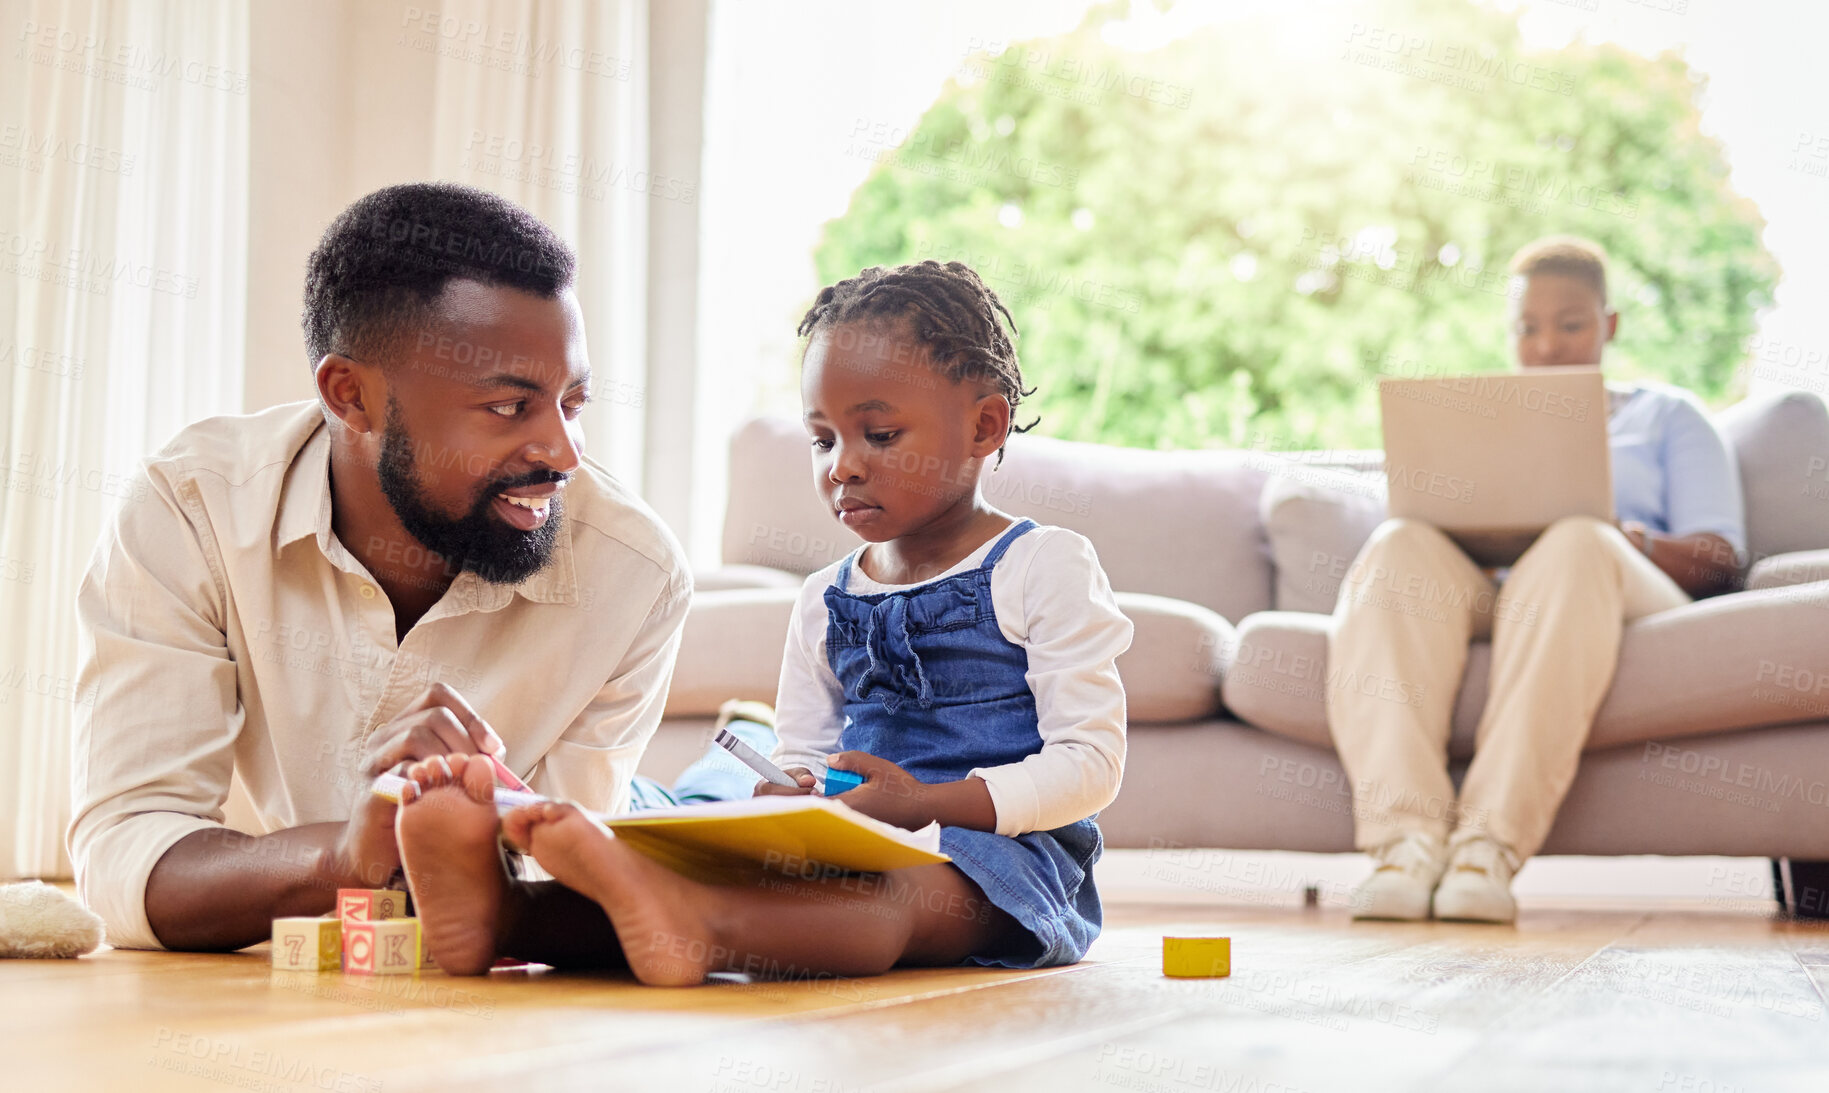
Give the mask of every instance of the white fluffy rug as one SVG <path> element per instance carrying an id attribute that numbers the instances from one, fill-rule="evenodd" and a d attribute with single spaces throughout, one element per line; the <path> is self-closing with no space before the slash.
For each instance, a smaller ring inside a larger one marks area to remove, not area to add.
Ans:
<path id="1" fill-rule="evenodd" d="M 102 942 L 104 924 L 99 917 L 56 888 L 37 881 L 0 886 L 0 958 L 67 958 L 80 956 L 93 950 Z"/>

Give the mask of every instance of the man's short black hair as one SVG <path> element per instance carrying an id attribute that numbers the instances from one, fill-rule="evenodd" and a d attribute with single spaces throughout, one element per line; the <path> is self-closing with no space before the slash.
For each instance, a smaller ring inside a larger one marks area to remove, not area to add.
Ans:
<path id="1" fill-rule="evenodd" d="M 433 307 L 449 281 L 463 279 L 512 288 L 550 299 L 572 284 L 575 266 L 573 251 L 550 228 L 522 207 L 486 191 L 451 183 L 431 182 L 389 186 L 359 199 L 334 219 L 308 260 L 302 321 L 310 365 L 314 368 L 325 355 L 337 352 L 366 362 L 383 363 L 400 349 L 404 337 L 426 328 L 433 321 Z"/>

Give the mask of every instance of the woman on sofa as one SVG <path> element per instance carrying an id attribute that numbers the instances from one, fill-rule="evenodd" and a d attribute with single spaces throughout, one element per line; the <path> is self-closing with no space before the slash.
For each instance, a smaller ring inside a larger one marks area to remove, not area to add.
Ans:
<path id="1" fill-rule="evenodd" d="M 1678 388 L 1608 385 L 1608 422 L 1618 525 L 1583 517 L 1559 520 L 1543 533 L 1498 584 L 1437 528 L 1415 520 L 1389 519 L 1372 534 L 1348 573 L 1335 610 L 1329 657 L 1328 718 L 1337 751 L 1353 785 L 1356 845 L 1374 858 L 1377 868 L 1354 894 L 1354 918 L 1512 922 L 1517 914 L 1509 883 L 1522 862 L 1538 850 L 1573 779 L 1590 726 L 1611 681 L 1625 623 L 1737 585 L 1745 539 L 1741 492 L 1733 460 L 1694 397 Z M 1604 253 L 1591 241 L 1563 236 L 1534 241 L 1514 256 L 1510 339 L 1519 367 L 1597 365 L 1619 322 L 1607 299 Z M 1457 799 L 1446 765 L 1451 716 L 1471 640 L 1491 635 L 1491 688 L 1477 729 L 1476 750 Z M 1406 681 L 1418 704 L 1398 704 L 1350 685 L 1367 677 Z"/>

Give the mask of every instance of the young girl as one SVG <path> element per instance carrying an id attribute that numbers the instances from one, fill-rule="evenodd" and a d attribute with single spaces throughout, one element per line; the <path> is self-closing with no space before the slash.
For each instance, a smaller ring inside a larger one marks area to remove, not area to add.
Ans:
<path id="1" fill-rule="evenodd" d="M 630 967 L 644 983 L 691 984 L 724 969 L 767 975 L 875 974 L 898 964 L 962 963 L 1031 967 L 1077 962 L 1098 933 L 1102 913 L 1090 872 L 1102 846 L 1093 816 L 1117 794 L 1125 745 L 1125 700 L 1114 662 L 1132 636 L 1088 541 L 1073 532 L 1007 516 L 984 503 L 980 478 L 1003 449 L 1024 390 L 1002 302 L 967 266 L 929 261 L 893 269 L 872 268 L 823 290 L 799 329 L 808 338 L 801 383 L 816 489 L 833 515 L 867 545 L 805 582 L 787 642 L 777 707 L 782 761 L 800 787 L 758 786 L 758 792 L 813 793 L 817 766 L 857 771 L 866 781 L 840 798 L 859 812 L 915 830 L 937 821 L 950 862 L 859 878 L 773 880 L 759 887 L 705 885 L 683 878 L 628 848 L 569 804 L 530 805 L 502 817 L 502 834 L 565 885 L 602 905 Z M 434 956 L 447 971 L 481 971 L 515 932 L 501 925 L 505 899 L 481 900 L 441 862 L 453 860 L 452 815 L 489 801 L 486 766 L 453 756 L 408 770 L 425 791 L 400 811 L 401 852 Z"/>

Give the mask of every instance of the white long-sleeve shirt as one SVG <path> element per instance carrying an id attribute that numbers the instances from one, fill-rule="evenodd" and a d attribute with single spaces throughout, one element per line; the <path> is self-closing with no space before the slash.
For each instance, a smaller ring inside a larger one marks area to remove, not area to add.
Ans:
<path id="1" fill-rule="evenodd" d="M 1056 828 L 1089 817 L 1109 804 L 1118 792 L 1125 753 L 1126 707 L 1115 659 L 1130 646 L 1133 625 L 1120 611 L 1091 543 L 1073 530 L 1042 525 L 1016 538 L 991 573 L 991 599 L 1002 635 L 1028 652 L 1026 679 L 1036 701 L 1041 750 L 1017 763 L 971 770 L 970 775 L 984 779 L 994 803 L 998 834 L 1011 835 Z M 823 769 L 827 755 L 837 750 L 844 721 L 842 689 L 825 652 L 828 615 L 823 592 L 836 582 L 841 562 L 811 574 L 802 587 L 787 639 L 777 699 L 778 765 Z M 916 587 L 882 584 L 867 577 L 854 559 L 847 593 L 870 594 Z M 1002 532 L 932 581 L 978 568 Z"/>
<path id="2" fill-rule="evenodd" d="M 582 466 L 565 490 L 565 517 L 550 564 L 516 586 L 488 584 L 466 571 L 400 641 L 388 597 L 333 532 L 329 471 L 330 437 L 315 399 L 248 416 L 211 418 L 185 430 L 134 479 L 135 489 L 98 546 L 77 601 L 83 643 L 80 687 L 92 700 L 77 709 L 70 844 L 82 899 L 106 921 L 109 941 L 118 947 L 160 947 L 143 909 L 146 880 L 163 853 L 191 832 L 222 826 L 233 772 L 248 790 L 261 832 L 347 818 L 368 784 L 360 762 L 384 726 L 435 679 L 453 686 L 495 728 L 508 747 L 505 761 L 540 792 L 611 811 L 625 807 L 637 763 L 660 720 L 692 588 L 685 554 L 656 515 L 593 462 Z"/>

